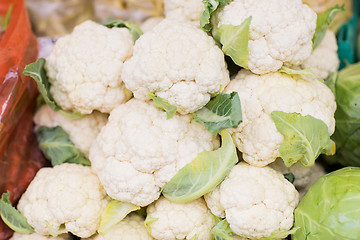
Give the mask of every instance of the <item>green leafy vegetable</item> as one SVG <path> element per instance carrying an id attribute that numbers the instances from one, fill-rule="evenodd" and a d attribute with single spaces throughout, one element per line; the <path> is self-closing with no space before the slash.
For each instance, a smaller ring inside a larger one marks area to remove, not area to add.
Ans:
<path id="1" fill-rule="evenodd" d="M 162 192 L 167 199 L 173 202 L 182 203 L 192 201 L 213 190 L 225 177 L 229 173 L 233 166 L 237 163 L 238 159 L 235 146 L 231 136 L 225 129 L 220 134 L 222 138 L 222 145 L 219 149 L 212 151 L 203 151 L 190 163 L 184 167 L 163 187 Z"/>
<path id="2" fill-rule="evenodd" d="M 325 81 L 324 83 L 326 84 L 333 93 L 335 96 L 336 94 L 336 88 L 335 86 L 338 75 L 338 72 L 335 72 L 331 73 Z"/>
<path id="3" fill-rule="evenodd" d="M 230 57 L 233 61 L 237 65 L 247 69 L 248 67 L 248 56 L 249 54 L 248 49 L 249 33 L 249 29 L 252 17 L 248 17 L 250 18 L 245 19 L 241 25 L 235 26 L 227 24 L 222 24 L 217 30 L 215 37 L 216 40 L 222 44 L 222 50 L 224 54 Z"/>
<path id="4" fill-rule="evenodd" d="M 65 163 L 72 163 L 81 164 L 86 166 L 90 166 L 91 164 L 90 162 L 81 151 L 77 149 L 71 141 L 68 134 L 59 126 L 53 127 L 48 127 L 42 126 L 36 131 L 36 135 L 39 142 L 39 147 L 44 154 L 47 159 L 51 160 L 52 166 L 59 165 Z"/>
<path id="5" fill-rule="evenodd" d="M 101 216 L 101 219 L 100 226 L 98 230 L 99 234 L 104 234 L 112 227 L 118 223 L 128 215 L 129 213 L 140 209 L 140 207 L 132 204 L 131 203 L 121 202 L 117 200 L 112 200 L 107 206 L 103 212 Z"/>
<path id="6" fill-rule="evenodd" d="M 213 235 L 215 240 L 233 240 L 232 230 L 231 229 L 228 222 L 224 219 L 218 223 L 212 228 L 211 232 Z"/>
<path id="7" fill-rule="evenodd" d="M 131 22 L 127 21 L 119 20 L 121 19 L 108 18 L 105 22 L 101 23 L 105 26 L 109 28 L 115 28 L 113 27 L 120 28 L 127 28 L 130 32 L 135 42 L 143 33 L 139 26 Z"/>
<path id="8" fill-rule="evenodd" d="M 294 227 L 300 227 L 296 232 L 292 234 L 292 240 L 298 240 L 337 239 L 350 239 L 354 240 L 360 239 L 360 168 L 352 167 L 347 167 L 328 174 L 321 177 L 312 185 L 299 204 L 294 213 L 295 219 Z"/>
<path id="9" fill-rule="evenodd" d="M 323 80 L 318 79 L 314 72 L 309 68 L 305 69 L 293 69 L 283 66 L 278 70 L 278 71 L 282 73 L 285 73 L 289 75 L 298 75 L 311 76 L 321 81 Z"/>
<path id="10" fill-rule="evenodd" d="M 341 6 L 337 5 L 333 7 L 328 9 L 324 12 L 318 15 L 317 20 L 317 22 L 314 36 L 312 40 L 313 42 L 313 49 L 314 49 L 320 44 L 323 39 L 325 35 L 329 25 L 336 15 L 337 13 L 341 12 L 345 12 L 344 6 Z"/>
<path id="11" fill-rule="evenodd" d="M 203 30 L 207 32 L 210 32 L 212 29 L 213 28 L 210 22 L 211 17 L 214 12 L 219 8 L 223 6 L 228 2 L 231 0 L 203 0 L 204 5 L 205 9 L 202 13 L 200 17 L 200 25 Z"/>
<path id="12" fill-rule="evenodd" d="M 326 153 L 330 151 L 332 146 L 327 126 L 324 122 L 309 115 L 303 116 L 297 113 L 287 113 L 279 111 L 272 111 L 271 116 L 278 131 L 284 136 L 284 140 L 279 148 L 280 156 L 284 161 L 285 165 L 288 167 L 297 162 L 305 167 L 309 167 L 313 165 L 317 157 L 322 153 Z"/>
<path id="13" fill-rule="evenodd" d="M 148 98 L 153 100 L 153 103 L 155 107 L 162 109 L 167 112 L 167 119 L 171 119 L 175 114 L 177 110 L 177 107 L 169 104 L 163 99 L 159 97 L 158 97 L 153 93 L 149 93 L 147 96 Z"/>
<path id="14" fill-rule="evenodd" d="M 240 101 L 237 91 L 230 94 L 219 93 L 215 98 L 210 101 L 201 109 L 195 112 L 195 116 L 194 117 L 195 121 L 205 126 L 211 133 L 216 134 L 220 132 L 221 130 L 229 128 L 237 128 L 242 120 L 242 115 Z"/>
<path id="15" fill-rule="evenodd" d="M 4 29 L 2 30 L 6 30 L 10 22 L 11 16 L 13 9 L 13 4 L 10 4 L 7 12 L 5 18 L 2 28 Z"/>
<path id="16" fill-rule="evenodd" d="M 293 173 L 287 173 L 285 174 L 284 175 L 285 179 L 289 181 L 289 182 L 293 184 L 295 180 L 295 177 Z"/>
<path id="17" fill-rule="evenodd" d="M 155 218 L 150 214 L 149 213 L 146 217 L 144 224 L 145 224 L 145 227 L 148 233 L 151 235 L 151 225 L 152 223 L 157 221 L 158 219 L 159 218 Z"/>
<path id="18" fill-rule="evenodd" d="M 284 239 L 289 235 L 296 233 L 296 231 L 301 227 L 293 227 L 292 229 L 284 231 L 279 231 L 281 232 L 275 233 L 273 234 L 268 237 L 261 238 L 261 240 L 265 240 L 278 239 Z"/>
<path id="19" fill-rule="evenodd" d="M 7 193 L 3 193 L 1 198 L 0 201 L 0 215 L 5 224 L 11 228 L 13 230 L 20 233 L 26 234 L 30 234 L 34 232 L 34 228 L 30 226 L 25 217 L 18 212 L 18 210 L 13 207 L 9 199 L 10 195 L 10 191 L 7 191 Z"/>

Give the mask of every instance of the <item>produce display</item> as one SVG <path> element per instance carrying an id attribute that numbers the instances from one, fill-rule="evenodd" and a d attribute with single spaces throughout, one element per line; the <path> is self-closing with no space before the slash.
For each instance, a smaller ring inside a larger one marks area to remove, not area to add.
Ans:
<path id="1" fill-rule="evenodd" d="M 11 173 L 0 186 L 0 217 L 9 228 L 1 232 L 0 240 L 34 239 L 85 240 L 136 239 L 182 240 L 261 240 L 270 239 L 317 240 L 360 239 L 360 211 L 360 158 L 358 129 L 360 125 L 359 98 L 360 62 L 339 69 L 338 46 L 333 22 L 345 21 L 344 12 L 352 9 L 336 3 L 323 9 L 323 4 L 298 0 L 245 0 L 123 1 L 98 0 L 81 16 L 71 15 L 72 23 L 55 38 L 39 38 L 40 50 L 36 61 L 36 43 L 30 30 L 27 47 L 32 54 L 16 66 L 18 77 L 27 81 L 27 90 L 18 93 L 18 102 L 3 106 L 14 107 L 15 115 L 1 125 L 13 129 L 4 135 L 6 140 L 0 147 L 4 152 L 0 165 L 0 173 Z M 4 14 L 2 42 L 18 19 L 16 7 L 20 6 L 26 26 L 30 28 L 23 0 L 8 0 L 0 14 Z M 54 1 L 29 1 L 29 12 L 37 12 L 36 4 L 54 5 Z M 35 29 L 40 36 L 48 31 L 48 27 Z M 4 79 L 12 71 L 12 67 L 4 67 Z M 23 162 L 37 166 L 22 169 Z M 65 5 L 58 5 L 59 9 L 51 12 L 61 13 Z M 20 183 L 20 173 L 28 180 Z M 20 85 L 13 88 L 10 94 L 16 93 Z"/>

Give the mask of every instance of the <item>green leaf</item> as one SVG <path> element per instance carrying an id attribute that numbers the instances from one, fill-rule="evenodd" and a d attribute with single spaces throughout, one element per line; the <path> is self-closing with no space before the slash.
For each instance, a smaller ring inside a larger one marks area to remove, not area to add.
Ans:
<path id="1" fill-rule="evenodd" d="M 81 164 L 86 166 L 90 166 L 91 164 L 90 162 L 81 151 L 76 148 L 70 139 L 68 134 L 59 126 L 53 127 L 48 127 L 42 126 L 36 131 L 36 135 L 39 142 L 39 147 L 44 154 L 47 159 L 51 160 L 52 166 L 59 165 L 65 163 L 72 163 Z"/>
<path id="2" fill-rule="evenodd" d="M 49 90 L 51 85 L 46 74 L 45 68 L 44 67 L 46 60 L 43 58 L 39 58 L 37 61 L 28 65 L 24 68 L 23 73 L 25 76 L 29 76 L 33 78 L 36 82 L 40 93 L 43 97 L 45 101 L 50 107 L 52 110 L 57 111 L 61 109 L 54 100 Z"/>
<path id="3" fill-rule="evenodd" d="M 292 229 L 278 232 L 273 234 L 268 237 L 261 238 L 261 240 L 265 240 L 278 239 L 284 239 L 289 235 L 297 233 L 295 232 L 301 227 L 293 227 Z"/>
<path id="4" fill-rule="evenodd" d="M 109 28 L 115 28 L 113 27 L 120 28 L 127 28 L 130 32 L 135 42 L 143 33 L 139 26 L 131 22 L 127 21 L 119 20 L 121 19 L 108 18 L 105 22 L 101 23 L 105 26 Z"/>
<path id="5" fill-rule="evenodd" d="M 140 207 L 132 204 L 131 203 L 123 202 L 116 200 L 112 200 L 107 206 L 101 215 L 101 219 L 100 226 L 98 230 L 99 234 L 104 234 L 111 228 L 118 223 L 128 215 L 129 213 L 140 209 Z"/>
<path id="6" fill-rule="evenodd" d="M 169 104 L 163 99 L 159 97 L 157 97 L 154 93 L 150 93 L 146 96 L 150 99 L 153 100 L 153 104 L 154 106 L 163 110 L 166 111 L 167 115 L 167 119 L 171 119 L 175 114 L 177 110 L 177 107 Z"/>
<path id="7" fill-rule="evenodd" d="M 230 133 L 225 130 L 223 130 L 220 134 L 222 138 L 222 145 L 219 149 L 212 151 L 203 151 L 190 163 L 186 165 L 163 187 L 162 192 L 167 199 L 173 202 L 180 203 L 189 202 L 196 199 L 213 190 L 228 174 L 232 168 L 238 161 L 237 152 Z"/>
<path id="8" fill-rule="evenodd" d="M 312 166 L 318 156 L 322 153 L 326 153 L 330 151 L 332 146 L 327 126 L 324 122 L 309 115 L 303 116 L 297 113 L 287 113 L 279 111 L 274 111 L 270 114 L 277 128 L 277 130 L 285 137 L 279 148 L 280 156 L 284 161 L 285 165 L 288 167 L 297 162 L 303 166 L 308 167 Z"/>
<path id="9" fill-rule="evenodd" d="M 232 240 L 234 239 L 232 233 L 232 231 L 230 227 L 228 222 L 224 219 L 218 223 L 212 228 L 211 232 L 216 240 Z"/>
<path id="10" fill-rule="evenodd" d="M 248 48 L 249 34 L 249 29 L 251 21 L 251 17 L 245 19 L 241 25 L 235 26 L 228 24 L 223 24 L 219 27 L 215 36 L 215 39 L 222 44 L 222 51 L 233 60 L 234 63 L 244 68 L 248 69 L 248 58 L 249 52 Z"/>
<path id="11" fill-rule="evenodd" d="M 219 8 L 223 6 L 231 0 L 204 0 L 201 2 L 203 2 L 205 9 L 201 14 L 200 19 L 200 25 L 201 27 L 204 31 L 209 32 L 211 31 L 213 27 L 211 24 L 210 20 L 213 13 Z"/>
<path id="12" fill-rule="evenodd" d="M 195 112 L 194 117 L 195 121 L 205 126 L 210 132 L 214 134 L 218 134 L 221 130 L 229 128 L 237 128 L 242 120 L 242 115 L 240 101 L 239 97 L 237 92 L 232 92 L 231 94 L 219 93 L 215 98 L 211 100 L 201 109 Z"/>
<path id="13" fill-rule="evenodd" d="M 0 200 L 0 215 L 5 224 L 13 230 L 20 233 L 25 234 L 29 234 L 34 233 L 34 231 L 33 227 L 29 225 L 26 218 L 22 215 L 20 213 L 17 209 L 13 207 L 9 199 L 10 195 L 10 191 L 7 191 L 7 193 L 3 193 Z"/>
<path id="14" fill-rule="evenodd" d="M 338 75 L 338 72 L 332 72 L 334 73 L 330 73 L 330 74 L 326 80 L 324 82 L 329 88 L 333 93 L 334 95 L 336 94 L 336 90 L 335 86 Z"/>
<path id="15" fill-rule="evenodd" d="M 284 178 L 289 181 L 289 182 L 293 184 L 295 180 L 295 177 L 293 173 L 286 173 L 285 175 L 284 173 Z"/>
<path id="16" fill-rule="evenodd" d="M 159 218 L 155 218 L 151 215 L 153 214 L 148 214 L 146 217 L 144 224 L 145 224 L 145 227 L 148 233 L 151 235 L 151 224 L 157 221 L 158 219 Z"/>
<path id="17" fill-rule="evenodd" d="M 59 110 L 60 114 L 68 118 L 73 120 L 80 119 L 86 116 L 86 115 L 76 112 L 69 112 L 61 110 Z"/>
<path id="18" fill-rule="evenodd" d="M 7 12 L 5 18 L 2 28 L 4 29 L 2 30 L 6 30 L 10 22 L 11 16 L 13 9 L 14 6 L 12 5 L 14 4 L 10 4 Z"/>
<path id="19" fill-rule="evenodd" d="M 324 12 L 318 15 L 317 19 L 316 30 L 315 28 L 315 33 L 312 40 L 313 42 L 313 51 L 321 43 L 325 35 L 329 25 L 336 15 L 337 13 L 341 12 L 345 12 L 344 5 L 342 6 L 337 5 L 333 7 L 328 9 Z"/>
<path id="20" fill-rule="evenodd" d="M 301 75 L 314 77 L 316 79 L 322 82 L 324 82 L 320 79 L 318 79 L 314 72 L 309 68 L 305 69 L 293 69 L 283 66 L 278 70 L 281 73 L 285 73 L 289 75 Z"/>
<path id="21" fill-rule="evenodd" d="M 50 221 L 45 220 L 45 223 L 49 234 L 53 237 L 58 237 L 56 236 L 69 232 L 66 229 L 65 224 L 61 224 L 59 228 L 55 227 L 48 222 Z"/>

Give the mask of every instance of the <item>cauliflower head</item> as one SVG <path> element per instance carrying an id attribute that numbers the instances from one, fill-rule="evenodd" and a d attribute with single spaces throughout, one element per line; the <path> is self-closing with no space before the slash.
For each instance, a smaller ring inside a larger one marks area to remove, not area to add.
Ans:
<path id="1" fill-rule="evenodd" d="M 143 34 L 135 43 L 133 57 L 125 62 L 122 74 L 122 78 L 127 88 L 134 93 L 134 97 L 142 100 L 146 100 L 149 93 L 153 93 L 178 108 L 178 113 L 185 114 L 193 112 L 203 107 L 210 99 L 212 94 L 216 93 L 227 85 L 229 81 L 229 75 L 223 53 L 212 38 L 191 23 L 165 19 L 152 30 Z"/>
<path id="2" fill-rule="evenodd" d="M 145 227 L 144 223 L 144 219 L 140 216 L 136 214 L 130 214 L 125 218 L 106 232 L 105 234 L 97 234 L 91 237 L 92 238 L 88 238 L 85 240 L 115 240 L 113 239 L 120 240 L 149 240 L 153 239 L 148 233 Z"/>
<path id="3" fill-rule="evenodd" d="M 197 157 L 199 153 L 205 150 L 211 151 L 219 146 L 219 139 L 206 130 L 203 126 L 195 122 L 191 115 L 176 115 L 167 121 L 165 111 L 154 107 L 152 103 L 136 99 L 132 99 L 126 103 L 119 106 L 111 112 L 108 123 L 102 129 L 90 150 L 90 160 L 93 168 L 98 175 L 106 191 L 112 198 L 142 206 L 148 205 L 158 198 L 160 194 L 160 188 L 166 183 L 183 167 Z"/>
<path id="4" fill-rule="evenodd" d="M 220 194 L 220 205 L 217 209 L 224 208 L 225 217 L 234 233 L 244 238 L 257 239 L 268 236 L 283 231 L 289 230 L 293 224 L 293 212 L 299 201 L 299 195 L 295 188 L 290 182 L 286 180 L 282 174 L 269 167 L 265 167 L 261 168 L 252 166 L 242 162 L 232 168 L 230 173 L 218 187 Z M 211 192 L 206 195 L 206 202 L 213 197 Z M 211 211 L 212 207 L 208 205 Z"/>
<path id="5" fill-rule="evenodd" d="M 121 74 L 123 67 L 123 63 L 132 55 L 133 47 L 133 39 L 129 31 L 125 28 L 114 28 L 110 29 L 106 27 L 91 21 L 87 21 L 77 26 L 71 34 L 60 38 L 56 43 L 50 55 L 47 59 L 45 66 L 51 84 L 50 91 L 54 99 L 61 108 L 65 110 L 77 111 L 83 114 L 90 114 L 94 109 L 108 114 L 115 106 L 128 100 L 128 95 L 124 90 L 124 84 L 121 79 Z"/>
<path id="6" fill-rule="evenodd" d="M 155 239 L 164 240 L 190 239 L 194 239 L 195 235 L 197 240 L 208 240 L 212 239 L 211 229 L 215 226 L 215 219 L 210 212 L 203 197 L 187 203 L 174 203 L 168 200 L 164 197 L 161 197 L 147 208 L 147 214 L 156 219 L 150 226 L 151 230 L 151 234 Z"/>
<path id="7" fill-rule="evenodd" d="M 327 78 L 331 72 L 335 72 L 339 67 L 340 61 L 337 53 L 338 47 L 335 34 L 331 30 L 327 30 L 324 38 L 320 44 L 312 53 L 309 58 L 304 61 L 301 65 L 302 69 L 310 68 L 318 78 L 323 79 Z"/>
<path id="8" fill-rule="evenodd" d="M 212 23 L 214 27 L 213 34 L 215 36 L 217 30 L 222 24 L 241 25 L 248 17 L 252 16 L 249 33 L 249 41 L 248 45 L 249 49 L 248 64 L 248 68 L 253 72 L 257 74 L 263 74 L 276 71 L 281 68 L 283 64 L 298 65 L 310 56 L 312 49 L 312 39 L 315 32 L 317 15 L 314 11 L 300 0 L 259 0 L 255 1 L 241 0 L 231 0 L 222 8 L 217 11 L 212 18 Z"/>
<path id="9" fill-rule="evenodd" d="M 326 124 L 330 135 L 334 132 L 335 124 L 334 113 L 336 109 L 336 104 L 334 95 L 326 85 L 315 79 L 306 79 L 299 75 L 290 75 L 283 73 L 276 72 L 263 75 L 256 75 L 247 70 L 241 70 L 225 89 L 226 94 L 234 91 L 238 92 L 241 103 L 243 122 L 235 129 L 229 129 L 238 148 L 243 154 L 243 159 L 250 164 L 259 167 L 264 166 L 274 161 L 278 157 L 280 157 L 279 148 L 283 140 L 283 136 L 277 130 L 271 116 L 271 111 L 281 111 L 290 113 L 294 112 L 299 113 L 304 116 L 308 115 L 321 120 Z"/>
<path id="10" fill-rule="evenodd" d="M 70 140 L 74 143 L 75 147 L 77 148 L 88 157 L 90 148 L 93 141 L 97 136 L 100 132 L 101 128 L 106 124 L 108 115 L 95 111 L 91 114 L 78 119 L 71 119 L 58 112 L 53 111 L 48 105 L 44 105 L 37 111 L 34 117 L 34 121 L 36 125 L 36 128 L 42 126 L 50 127 L 61 126 L 69 135 Z"/>
<path id="11" fill-rule="evenodd" d="M 49 168 L 41 168 L 22 196 L 18 204 L 18 209 L 27 219 L 29 224 L 34 228 L 36 233 L 43 235 L 51 235 L 55 236 L 62 233 L 70 232 L 79 237 L 89 237 L 95 233 L 100 224 L 100 215 L 105 208 L 109 201 L 105 191 L 101 185 L 99 180 L 91 168 L 76 164 L 64 164 Z"/>
<path id="12" fill-rule="evenodd" d="M 15 232 L 11 238 L 9 239 L 12 240 L 71 240 L 72 238 L 73 237 L 69 234 L 63 234 L 56 237 L 48 236 L 41 235 L 36 233 L 30 234 L 20 234 L 22 233 Z"/>
<path id="13" fill-rule="evenodd" d="M 143 32 L 144 33 L 150 31 L 163 20 L 164 20 L 164 17 L 151 17 L 147 19 L 140 25 L 140 27 Z"/>
<path id="14" fill-rule="evenodd" d="M 199 26 L 200 16 L 201 14 L 204 10 L 204 5 L 202 1 L 200 0 L 185 0 L 181 1 L 177 0 L 164 0 L 164 10 L 166 18 L 172 18 L 185 21 L 191 21 L 195 23 Z"/>

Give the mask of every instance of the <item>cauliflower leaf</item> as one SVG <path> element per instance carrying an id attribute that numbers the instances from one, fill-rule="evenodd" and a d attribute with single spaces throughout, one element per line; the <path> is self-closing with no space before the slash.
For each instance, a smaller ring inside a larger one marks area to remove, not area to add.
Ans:
<path id="1" fill-rule="evenodd" d="M 130 203 L 118 201 L 119 200 L 112 200 L 107 206 L 101 215 L 101 219 L 100 226 L 98 230 L 99 234 L 104 234 L 112 227 L 118 223 L 127 216 L 130 212 L 135 211 L 140 209 L 140 207 Z"/>
<path id="2" fill-rule="evenodd" d="M 213 235 L 215 240 L 233 240 L 232 230 L 231 229 L 228 222 L 224 219 L 218 223 L 212 228 L 211 232 Z"/>
<path id="3" fill-rule="evenodd" d="M 223 6 L 231 0 L 203 0 L 204 5 L 205 9 L 201 14 L 200 19 L 200 25 L 203 30 L 207 32 L 209 32 L 212 30 L 212 26 L 210 22 L 211 17 L 214 12 L 219 8 Z"/>
<path id="4" fill-rule="evenodd" d="M 85 166 L 90 166 L 91 164 L 90 162 L 81 151 L 76 148 L 70 139 L 68 134 L 59 126 L 53 127 L 48 127 L 42 126 L 36 131 L 36 135 L 39 142 L 39 146 L 40 150 L 44 153 L 45 157 L 50 160 L 53 166 L 58 165 L 65 163 L 72 163 L 81 164 Z"/>
<path id="5" fill-rule="evenodd" d="M 219 149 L 212 151 L 203 151 L 190 163 L 184 166 L 162 189 L 163 195 L 169 200 L 173 202 L 180 203 L 189 202 L 194 200 L 213 190 L 229 173 L 232 168 L 238 161 L 236 149 L 230 133 L 224 129 L 220 134 L 222 138 L 222 145 Z"/>
<path id="6" fill-rule="evenodd" d="M 17 232 L 25 234 L 29 234 L 34 233 L 34 231 L 33 227 L 29 225 L 26 218 L 15 208 L 12 205 L 9 199 L 10 195 L 10 191 L 7 191 L 7 193 L 3 193 L 0 200 L 0 215 L 5 224 L 13 230 Z"/>
<path id="7" fill-rule="evenodd" d="M 308 167 L 312 166 L 318 156 L 322 153 L 328 153 L 331 149 L 332 145 L 326 124 L 324 122 L 309 115 L 303 116 L 298 113 L 287 113 L 280 111 L 272 111 L 271 116 L 277 129 L 285 138 L 279 148 L 280 156 L 284 161 L 285 165 L 289 167 L 297 162 L 303 166 Z"/>
<path id="8" fill-rule="evenodd" d="M 314 72 L 309 68 L 303 69 L 293 69 L 283 66 L 278 70 L 281 73 L 285 73 L 289 75 L 301 75 L 314 77 L 316 79 L 322 82 L 324 82 L 320 79 L 318 79 L 318 78 Z"/>
<path id="9" fill-rule="evenodd" d="M 248 61 L 249 51 L 248 47 L 249 37 L 249 30 L 252 17 L 248 17 L 250 18 L 245 19 L 241 25 L 236 26 L 229 24 L 222 24 L 217 30 L 217 32 L 214 38 L 222 44 L 222 51 L 233 60 L 235 64 L 244 68 L 248 69 Z"/>
<path id="10" fill-rule="evenodd" d="M 157 96 L 153 93 L 150 93 L 146 96 L 150 99 L 153 100 L 153 105 L 158 108 L 163 109 L 167 114 L 167 119 L 171 119 L 175 114 L 177 110 L 177 107 L 170 104 L 163 99 Z"/>
<path id="11" fill-rule="evenodd" d="M 278 232 L 273 234 L 268 237 L 261 238 L 261 240 L 265 240 L 278 239 L 284 239 L 289 235 L 297 233 L 295 232 L 301 227 L 293 227 L 292 229 Z"/>
<path id="12" fill-rule="evenodd" d="M 119 20 L 121 19 L 108 18 L 105 22 L 101 23 L 105 26 L 109 28 L 115 28 L 113 27 L 122 28 L 127 28 L 131 34 L 135 42 L 143 33 L 139 26 L 131 22 L 127 21 Z"/>
<path id="13" fill-rule="evenodd" d="M 144 224 L 145 224 L 145 227 L 148 233 L 151 235 L 151 224 L 159 220 L 158 219 L 158 218 L 153 217 L 151 213 L 149 214 L 147 214 Z"/>
<path id="14" fill-rule="evenodd" d="M 231 128 L 237 128 L 242 120 L 242 116 L 240 100 L 237 92 L 232 92 L 231 94 L 219 93 L 215 98 L 211 100 L 201 109 L 195 112 L 194 117 L 195 121 L 205 126 L 212 134 L 217 134 L 224 129 Z"/>

